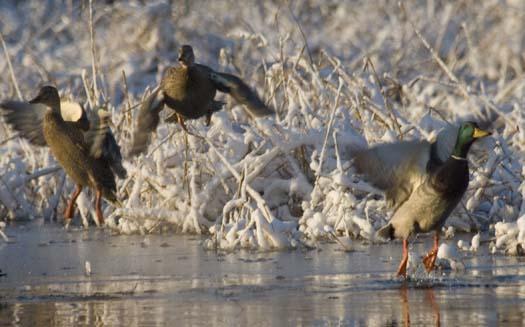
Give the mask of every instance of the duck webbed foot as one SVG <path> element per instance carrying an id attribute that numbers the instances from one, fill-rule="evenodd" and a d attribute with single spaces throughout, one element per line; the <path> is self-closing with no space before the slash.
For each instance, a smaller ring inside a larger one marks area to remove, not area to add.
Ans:
<path id="1" fill-rule="evenodd" d="M 423 262 L 428 273 L 434 269 L 434 265 L 437 257 L 437 251 L 433 250 L 432 250 L 423 258 Z"/>
<path id="2" fill-rule="evenodd" d="M 428 272 L 432 271 L 435 267 L 435 262 L 437 258 L 438 248 L 439 250 L 439 234 L 440 233 L 436 232 L 434 238 L 434 244 L 432 250 L 423 258 L 423 262 L 427 271 Z"/>

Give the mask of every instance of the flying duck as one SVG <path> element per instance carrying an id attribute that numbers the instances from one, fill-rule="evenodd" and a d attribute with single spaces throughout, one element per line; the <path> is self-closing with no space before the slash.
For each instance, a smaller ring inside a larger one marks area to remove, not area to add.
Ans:
<path id="1" fill-rule="evenodd" d="M 274 113 L 245 82 L 235 75 L 217 72 L 207 66 L 195 63 L 195 56 L 191 45 L 183 45 L 179 52 L 179 65 L 167 68 L 160 83 L 160 87 L 156 88 L 144 101 L 139 111 L 130 154 L 135 155 L 141 153 L 147 148 L 149 141 L 149 134 L 155 130 L 159 121 L 159 114 L 165 105 L 175 112 L 164 120 L 168 122 L 179 122 L 182 128 L 187 132 L 184 121 L 188 119 L 197 119 L 206 115 L 206 124 L 209 125 L 213 113 L 222 109 L 223 103 L 214 99 L 217 91 L 228 93 L 238 102 L 245 105 L 251 115 L 257 117 L 269 115 Z"/>

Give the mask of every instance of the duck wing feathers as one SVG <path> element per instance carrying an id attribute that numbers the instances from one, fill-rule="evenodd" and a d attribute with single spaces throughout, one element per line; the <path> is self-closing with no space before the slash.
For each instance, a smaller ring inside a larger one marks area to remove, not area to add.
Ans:
<path id="1" fill-rule="evenodd" d="M 43 132 L 43 123 L 44 117 L 48 108 L 45 104 L 37 103 L 30 103 L 15 101 L 7 101 L 0 104 L 0 108 L 3 109 L 3 114 L 6 123 L 10 125 L 18 132 L 20 136 L 24 138 L 34 145 L 43 146 L 47 146 Z M 86 113 L 80 104 L 68 101 L 61 102 L 61 114 L 63 119 L 67 125 L 75 129 L 79 129 L 83 131 L 89 130 L 90 126 Z"/>
<path id="2" fill-rule="evenodd" d="M 431 144 L 425 141 L 405 141 L 396 143 L 381 144 L 368 149 L 359 151 L 355 154 L 354 163 L 357 172 L 364 175 L 371 184 L 385 192 L 387 202 L 390 207 L 397 208 L 408 199 L 410 195 L 417 187 L 423 183 L 426 177 L 427 165 L 430 159 Z"/>
<path id="3" fill-rule="evenodd" d="M 101 159 L 107 163 L 111 169 L 119 178 L 123 179 L 127 177 L 127 172 L 122 163 L 122 157 L 120 147 L 117 143 L 115 138 L 110 128 L 110 114 L 105 110 L 100 109 L 91 121 L 92 121 L 92 127 L 84 133 L 84 138 L 89 151 L 90 155 L 96 159 Z"/>
<path id="4" fill-rule="evenodd" d="M 164 107 L 164 99 L 159 85 L 152 91 L 146 91 L 143 97 L 141 106 L 139 110 L 134 129 L 132 139 L 132 144 L 128 154 L 130 156 L 135 156 L 146 150 L 150 142 L 151 135 L 156 129 L 160 120 L 160 113 Z"/>
<path id="5" fill-rule="evenodd" d="M 442 165 L 452 154 L 457 137 L 459 126 L 454 124 L 443 129 L 438 135 L 434 143 L 424 141 L 405 141 L 393 143 L 380 144 L 368 149 L 357 151 L 354 157 L 354 162 L 357 172 L 362 174 L 376 187 L 384 191 L 387 199 L 388 205 L 396 209 L 407 200 L 414 190 L 426 180 L 428 173 L 436 167 Z"/>
<path id="6" fill-rule="evenodd" d="M 41 104 L 31 104 L 23 102 L 13 101 L 4 101 L 0 106 L 3 111 L 4 120 L 7 124 L 11 125 L 13 129 L 17 131 L 19 135 L 27 140 L 32 144 L 40 146 L 45 146 L 46 142 L 44 138 L 42 122 L 48 106 Z"/>
<path id="7" fill-rule="evenodd" d="M 237 102 L 246 106 L 251 114 L 256 117 L 259 117 L 273 114 L 275 112 L 264 104 L 264 103 L 254 90 L 250 88 L 247 84 L 238 77 L 230 74 L 211 71 L 210 74 L 210 79 L 219 91 L 230 94 Z"/>

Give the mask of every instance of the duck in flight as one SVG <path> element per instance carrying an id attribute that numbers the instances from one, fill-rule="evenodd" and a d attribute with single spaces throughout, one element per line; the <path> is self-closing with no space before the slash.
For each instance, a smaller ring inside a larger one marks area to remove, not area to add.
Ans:
<path id="1" fill-rule="evenodd" d="M 213 113 L 222 109 L 224 103 L 214 100 L 217 91 L 228 93 L 239 103 L 244 105 L 250 115 L 258 117 L 274 114 L 273 110 L 269 108 L 251 88 L 237 76 L 225 73 L 217 72 L 207 66 L 196 63 L 193 48 L 189 45 L 183 45 L 179 52 L 179 65 L 167 68 L 159 86 L 148 96 L 144 100 L 139 112 L 133 137 L 133 143 L 129 155 L 136 155 L 144 151 L 148 147 L 150 135 L 156 128 L 159 122 L 159 114 L 163 109 L 165 105 L 174 111 L 165 121 L 170 122 L 178 122 L 186 132 L 185 119 L 196 119 L 205 116 L 208 126 Z"/>

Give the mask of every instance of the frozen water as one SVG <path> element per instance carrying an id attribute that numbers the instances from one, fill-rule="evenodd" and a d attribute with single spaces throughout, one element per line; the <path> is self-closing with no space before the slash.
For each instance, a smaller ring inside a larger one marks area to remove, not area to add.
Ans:
<path id="1" fill-rule="evenodd" d="M 68 233 L 56 226 L 39 227 L 32 224 L 7 230 L 12 243 L 0 244 L 0 269 L 8 275 L 0 278 L 0 325 L 94 325 L 172 325 L 331 325 L 335 324 L 376 326 L 402 325 L 407 321 L 414 325 L 435 325 L 438 318 L 442 325 L 481 325 L 522 324 L 525 311 L 525 262 L 515 257 L 488 254 L 488 247 L 481 247 L 476 256 L 468 252 L 461 257 L 466 267 L 463 271 L 445 270 L 428 275 L 423 270 L 419 255 L 414 262 L 418 267 L 407 282 L 394 277 L 401 250 L 401 244 L 371 245 L 354 244 L 352 252 L 343 251 L 337 243 L 325 243 L 320 249 L 260 252 L 243 251 L 227 252 L 205 250 L 201 243 L 204 238 L 195 236 L 137 235 L 115 237 L 100 229 L 72 230 Z M 414 242 L 411 250 L 421 254 L 431 246 L 429 237 L 425 242 Z M 85 263 L 89 263 L 91 274 L 86 274 Z M 448 241 L 454 245 L 456 239 Z"/>
<path id="2" fill-rule="evenodd" d="M 193 44 L 198 62 L 242 77 L 277 111 L 277 117 L 253 120 L 227 96 L 225 110 L 215 114 L 209 127 L 201 120 L 188 122 L 189 129 L 205 138 L 188 137 L 177 125 L 161 124 L 145 156 L 124 159 L 129 178 L 117 181 L 123 209 L 105 205 L 106 230 L 90 228 L 93 216 L 92 195 L 83 193 L 77 203 L 79 213 L 68 231 L 60 227 L 66 197 L 74 187 L 47 150 L 29 146 L 0 121 L 0 251 L 0 324 L 42 325 L 199 324 L 236 325 L 301 324 L 398 325 L 409 322 L 416 325 L 469 323 L 473 325 L 523 324 L 525 291 L 522 257 L 525 244 L 525 78 L 524 1 L 518 0 L 476 2 L 404 1 L 405 12 L 396 1 L 186 1 L 93 1 L 93 43 L 91 42 L 89 1 L 0 1 L 0 30 L 3 41 L 0 58 L 0 99 L 29 99 L 42 84 L 55 84 L 65 99 L 78 101 L 91 111 L 103 103 L 112 115 L 114 134 L 127 151 L 137 110 L 146 88 L 155 88 L 165 68 L 176 63 L 178 45 Z M 449 270 L 427 278 L 418 260 L 430 245 L 416 242 L 411 249 L 411 279 L 406 284 L 392 277 L 400 256 L 400 244 L 371 244 L 376 230 L 387 222 L 389 214 L 379 192 L 353 173 L 351 153 L 369 144 L 405 139 L 435 139 L 440 129 L 461 119 L 477 119 L 493 132 L 493 136 L 474 146 L 469 156 L 471 171 L 469 191 L 445 225 L 448 250 L 462 241 L 454 256 L 443 246 L 441 266 Z M 37 224 L 19 226 L 22 220 L 35 220 Z M 462 232 L 481 231 L 480 238 Z"/>

